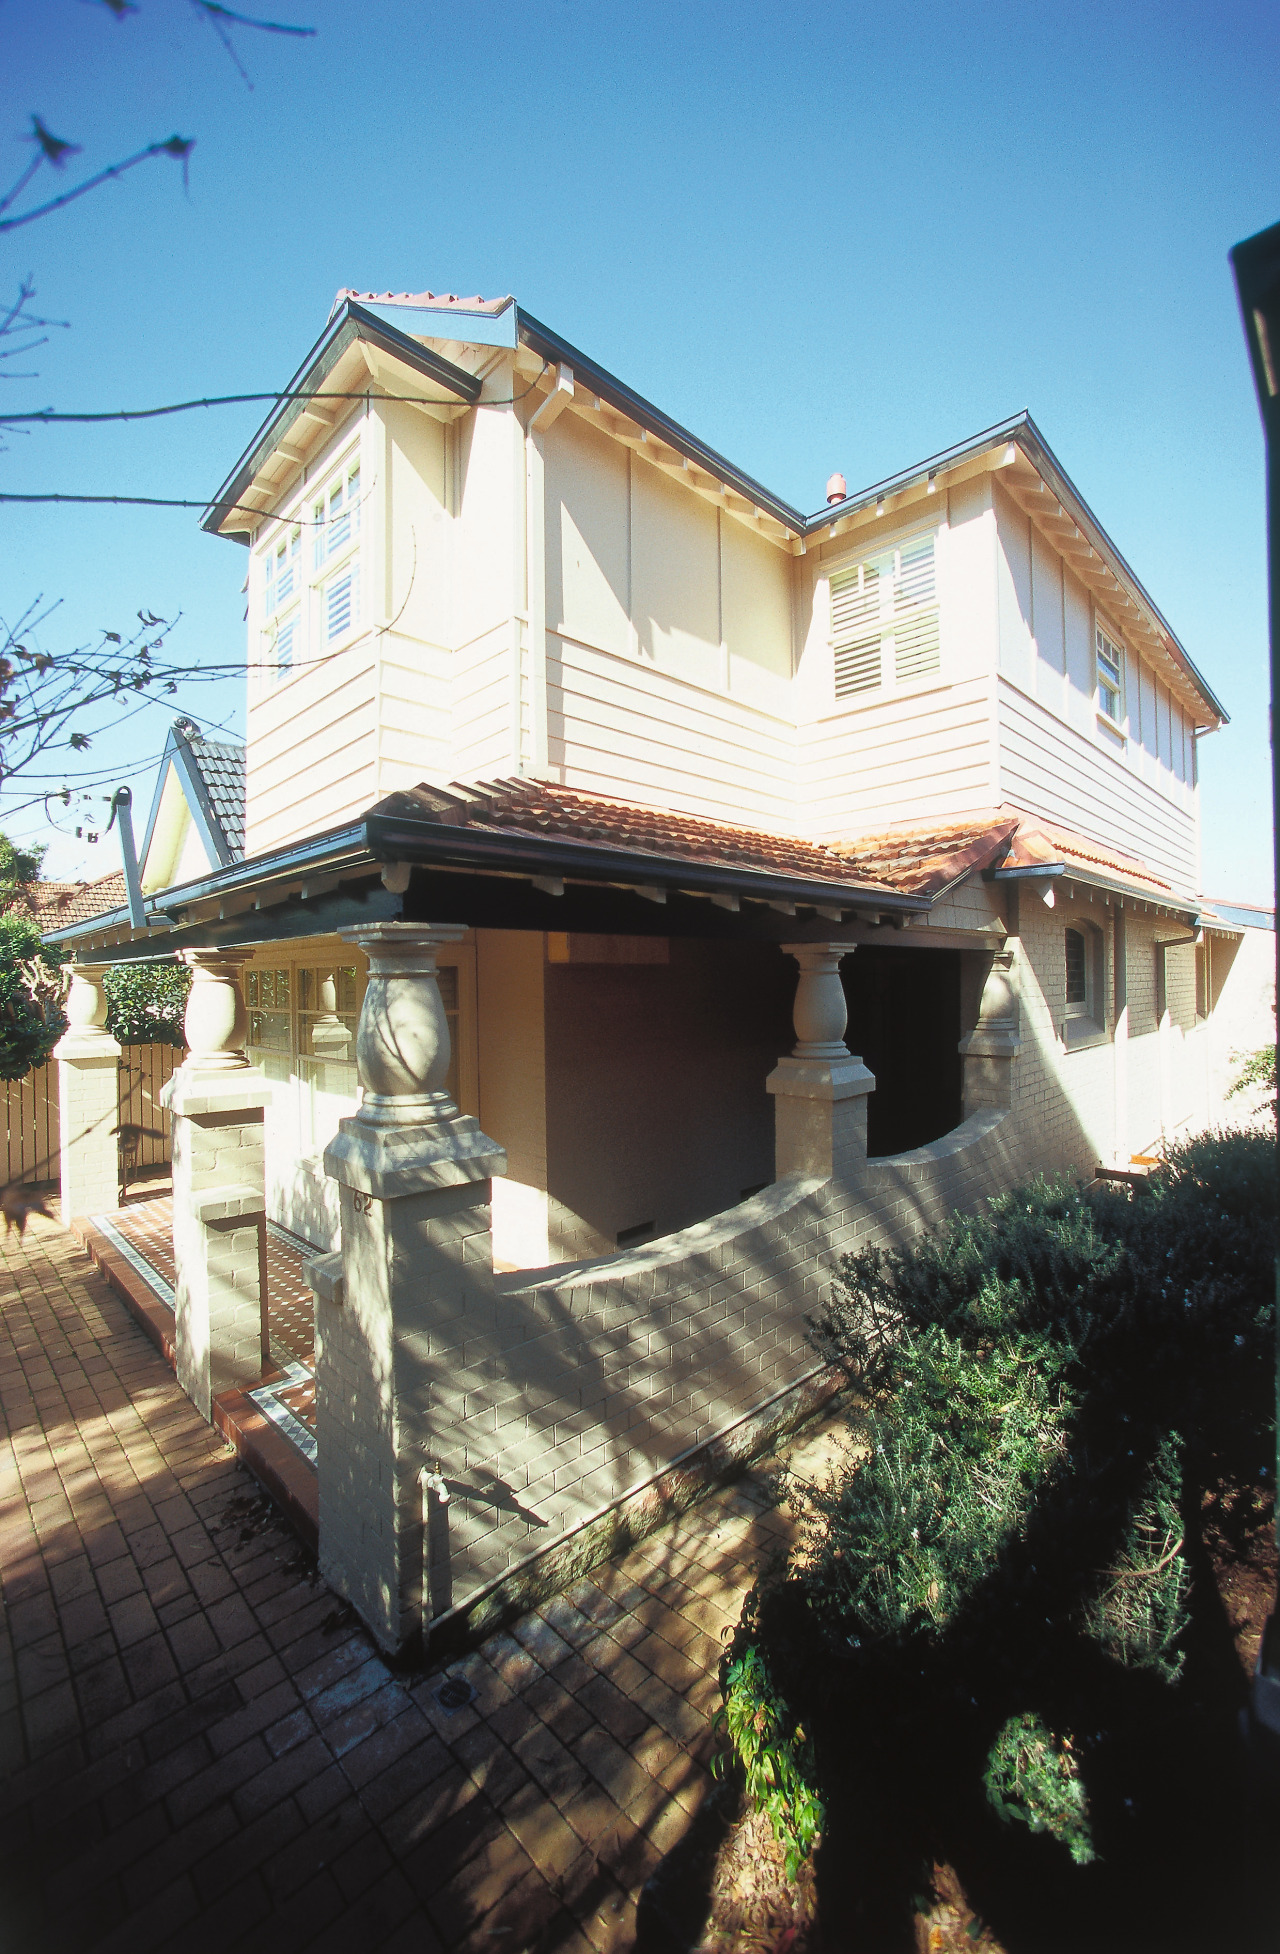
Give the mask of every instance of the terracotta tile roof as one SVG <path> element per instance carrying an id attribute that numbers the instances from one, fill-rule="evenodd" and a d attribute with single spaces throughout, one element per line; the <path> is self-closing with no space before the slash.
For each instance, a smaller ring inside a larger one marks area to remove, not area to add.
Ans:
<path id="1" fill-rule="evenodd" d="M 518 778 L 478 783 L 453 783 L 443 789 L 426 785 L 390 797 L 373 812 L 411 812 L 457 825 L 540 835 L 553 834 L 603 847 L 714 866 L 741 868 L 854 887 L 891 889 L 893 885 L 875 873 L 857 870 L 831 847 L 747 827 L 640 805 L 587 790 Z"/>
<path id="2" fill-rule="evenodd" d="M 477 295 L 462 297 L 452 293 L 434 293 L 429 290 L 416 293 L 359 291 L 352 287 L 338 290 L 334 303 L 334 311 L 346 300 L 421 309 L 448 310 L 495 315 L 503 311 L 513 301 L 510 294 L 490 299 Z"/>
<path id="3" fill-rule="evenodd" d="M 1173 903 L 1187 900 L 1137 858 L 1006 805 L 950 824 L 930 824 L 847 838 L 831 844 L 841 855 L 906 892 L 935 896 L 967 873 L 996 866 L 1013 868 L 1062 863 L 1067 871 L 1152 900 Z"/>
<path id="4" fill-rule="evenodd" d="M 1069 871 L 1074 867 L 1086 880 L 1091 872 L 1101 871 L 1108 882 L 1132 886 L 1136 892 L 1157 900 L 1171 901 L 1177 899 L 1173 886 L 1147 868 L 1140 860 L 1042 820 L 1024 816 L 1004 866 L 1031 866 L 1038 862 L 1062 861 Z"/>
<path id="5" fill-rule="evenodd" d="M 985 868 L 997 857 L 1017 830 L 1020 817 L 1015 810 L 1004 808 L 950 823 L 898 829 L 838 840 L 831 845 L 844 859 L 906 893 L 934 895 L 971 870 Z"/>
<path id="6" fill-rule="evenodd" d="M 21 897 L 9 905 L 10 912 L 19 911 L 37 919 L 44 934 L 88 920 L 124 906 L 126 896 L 123 873 L 118 870 L 89 882 L 64 882 L 40 881 L 29 885 Z"/>

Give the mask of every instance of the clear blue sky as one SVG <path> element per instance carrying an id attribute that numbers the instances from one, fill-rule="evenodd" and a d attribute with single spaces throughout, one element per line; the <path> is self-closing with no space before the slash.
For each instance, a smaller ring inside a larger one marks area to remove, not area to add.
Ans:
<path id="1" fill-rule="evenodd" d="M 71 323 L 38 352 L 39 379 L 2 385 L 10 407 L 105 408 L 283 385 L 322 326 L 338 286 L 507 292 L 788 499 L 814 509 L 833 468 L 865 485 L 1026 406 L 1231 713 L 1231 727 L 1203 742 L 1204 882 L 1209 893 L 1268 901 L 1272 885 L 1268 808 L 1262 443 L 1225 254 L 1232 243 L 1280 217 L 1280 9 L 1264 4 L 904 5 L 591 5 L 565 0 L 435 6 L 411 0 L 269 0 L 263 11 L 319 29 L 311 41 L 237 35 L 252 91 L 185 0 L 144 0 L 120 23 L 96 0 L 0 0 L 0 156 L 11 179 L 31 155 L 22 138 L 33 110 L 97 166 L 174 132 L 197 139 L 186 196 L 178 167 L 162 159 L 0 244 L 3 290 L 32 271 L 46 311 Z M 76 643 L 146 607 L 184 616 L 172 643 L 196 662 L 240 655 L 244 550 L 201 534 L 194 513 L 0 508 L 0 610 L 10 617 L 38 594 L 63 600 L 46 641 Z M 218 485 L 256 426 L 259 409 L 229 408 L 121 431 L 36 429 L 0 454 L 0 487 L 204 497 Z M 173 701 L 122 724 L 107 720 L 88 757 L 145 804 Z M 204 724 L 240 730 L 241 688 L 229 681 L 179 700 Z M 93 849 L 58 840 L 50 873 L 104 873 L 119 862 L 113 841 Z M 0 818 L 14 835 L 48 838 L 41 809 L 17 813 L 18 783 L 0 801 Z"/>

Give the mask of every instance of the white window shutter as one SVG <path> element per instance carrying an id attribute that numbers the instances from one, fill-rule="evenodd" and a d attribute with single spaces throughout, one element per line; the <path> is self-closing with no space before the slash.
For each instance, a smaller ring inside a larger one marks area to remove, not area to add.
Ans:
<path id="1" fill-rule="evenodd" d="M 879 565 L 865 562 L 830 579 L 831 627 L 835 667 L 835 692 L 837 699 L 878 688 L 882 680 L 881 581 Z"/>
<path id="2" fill-rule="evenodd" d="M 896 553 L 894 592 L 895 679 L 902 684 L 931 674 L 940 670 L 940 641 L 935 572 L 935 540 L 932 533 L 905 543 Z"/>

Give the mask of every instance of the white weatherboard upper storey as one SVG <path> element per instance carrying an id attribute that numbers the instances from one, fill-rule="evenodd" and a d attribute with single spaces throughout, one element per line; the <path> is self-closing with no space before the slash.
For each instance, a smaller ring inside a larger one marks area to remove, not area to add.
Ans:
<path id="1" fill-rule="evenodd" d="M 251 683 L 248 765 L 248 852 L 290 842 L 354 816 L 387 793 L 424 779 L 532 772 L 648 804 L 826 840 L 890 825 L 953 819 L 1007 802 L 1143 858 L 1182 889 L 1195 879 L 1197 813 L 1193 728 L 1216 717 L 1116 583 L 1110 608 L 1099 600 L 1101 564 L 1014 444 L 995 445 L 797 542 L 770 520 L 753 525 L 738 499 L 583 390 L 564 367 L 547 371 L 489 341 L 481 402 L 449 413 L 372 393 L 315 445 L 251 543 L 254 562 L 333 474 L 359 454 L 361 614 L 335 644 L 312 641 L 290 674 Z M 904 564 L 901 546 L 932 536 L 937 658 L 886 658 L 880 684 L 838 697 L 830 583 L 863 560 Z M 1120 723 L 1100 710 L 1094 636 L 1100 623 L 1123 657 Z M 264 623 L 250 576 L 250 665 L 260 662 Z M 525 432 L 552 386 L 557 410 Z"/>

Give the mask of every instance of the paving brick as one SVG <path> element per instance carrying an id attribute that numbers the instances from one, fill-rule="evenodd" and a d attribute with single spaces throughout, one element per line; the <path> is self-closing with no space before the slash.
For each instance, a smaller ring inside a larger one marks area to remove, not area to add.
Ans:
<path id="1" fill-rule="evenodd" d="M 722 1495 L 442 1671 L 393 1675 L 367 1635 L 312 1573 L 297 1573 L 297 1548 L 104 1285 L 90 1275 L 69 1236 L 0 1245 L 18 1299 L 0 1317 L 23 1338 L 0 1348 L 0 1390 L 20 1468 L 8 1471 L 0 1443 L 0 1571 L 22 1661 L 11 1669 L 0 1635 L 0 1744 L 8 1705 L 18 1700 L 43 1750 L 27 1759 L 20 1725 L 10 1719 L 11 1766 L 0 1788 L 7 1863 L 38 1867 L 48 1890 L 18 1904 L 53 1907 L 73 1946 L 199 1951 L 382 1948 L 422 1954 L 527 1946 L 573 1954 L 610 1954 L 632 1944 L 638 1887 L 705 1798 L 721 1629 L 735 1621 L 751 1563 L 781 1528 L 754 1488 Z M 465 1676 L 477 1693 L 466 1709 L 450 1717 L 433 1699 L 443 1674 Z"/>

